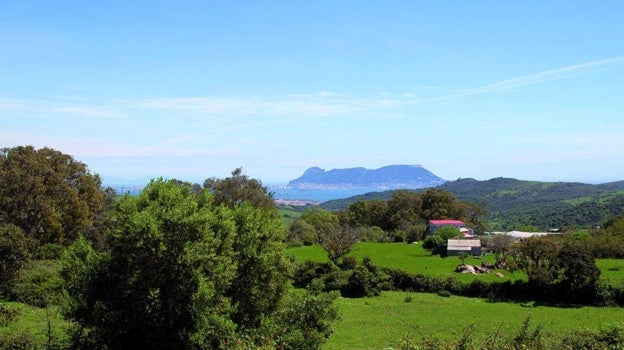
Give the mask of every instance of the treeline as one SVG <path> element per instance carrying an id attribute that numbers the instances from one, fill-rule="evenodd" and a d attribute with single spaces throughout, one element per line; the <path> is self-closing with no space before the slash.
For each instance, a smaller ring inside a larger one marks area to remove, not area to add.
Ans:
<path id="1" fill-rule="evenodd" d="M 16 147 L 0 151 L 0 298 L 28 303 L 48 310 L 59 309 L 71 326 L 63 336 L 53 331 L 49 317 L 46 341 L 40 342 L 33 334 L 0 332 L 0 347 L 8 349 L 194 349 L 318 349 L 331 333 L 331 322 L 338 316 L 334 301 L 338 294 L 315 289 L 299 292 L 292 289 L 294 265 L 284 254 L 284 231 L 272 199 L 260 181 L 249 178 L 238 168 L 226 179 L 207 179 L 203 186 L 175 180 L 155 179 L 136 196 L 119 196 L 101 188 L 99 177 L 90 173 L 85 165 L 60 152 L 48 148 Z M 7 324 L 19 317 L 12 309 L 0 304 L 0 320 Z"/>
<path id="2" fill-rule="evenodd" d="M 287 239 L 290 245 L 307 245 L 320 243 L 324 236 L 329 236 L 331 232 L 338 232 L 342 228 L 354 231 L 359 240 L 374 242 L 410 242 L 423 240 L 428 229 L 428 221 L 432 219 L 457 219 L 463 221 L 478 233 L 483 233 L 487 228 L 487 211 L 483 205 L 476 203 L 460 201 L 451 192 L 438 189 L 429 189 L 421 193 L 405 190 L 394 191 L 391 198 L 387 201 L 378 199 L 366 200 L 360 199 L 351 204 L 348 208 L 337 211 L 330 211 L 316 207 L 311 208 L 303 213 L 301 217 L 292 223 Z"/>
<path id="3" fill-rule="evenodd" d="M 485 181 L 479 181 L 472 179 L 460 179 L 440 185 L 437 189 L 449 191 L 462 201 L 484 204 L 489 213 L 488 220 L 493 231 L 513 230 L 522 225 L 531 225 L 544 230 L 552 228 L 593 228 L 603 224 L 608 220 L 624 213 L 624 181 L 598 185 L 578 183 L 525 181 L 506 178 L 496 178 Z M 386 191 L 326 202 L 321 204 L 324 209 L 333 210 L 345 209 L 357 200 L 367 200 L 378 199 L 386 201 L 392 197 L 393 191 Z M 421 193 L 426 190 L 415 190 L 414 192 Z"/>

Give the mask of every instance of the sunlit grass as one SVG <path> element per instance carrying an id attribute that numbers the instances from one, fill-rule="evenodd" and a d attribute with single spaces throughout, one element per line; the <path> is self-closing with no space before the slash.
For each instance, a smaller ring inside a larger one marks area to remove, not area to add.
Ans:
<path id="1" fill-rule="evenodd" d="M 624 308 L 606 308 L 596 307 L 562 308 L 515 303 L 493 303 L 482 299 L 453 296 L 446 297 L 425 293 L 383 292 L 379 297 L 355 299 L 339 298 L 338 303 L 343 319 L 334 323 L 334 333 L 323 349 L 384 349 L 396 346 L 402 337 L 409 333 L 419 340 L 421 335 L 432 336 L 448 340 L 458 340 L 466 330 L 470 330 L 476 340 L 483 340 L 487 334 L 499 333 L 507 337 L 516 335 L 525 319 L 530 316 L 531 329 L 541 324 L 546 339 L 554 339 L 574 330 L 597 330 L 601 327 L 624 319 Z"/>

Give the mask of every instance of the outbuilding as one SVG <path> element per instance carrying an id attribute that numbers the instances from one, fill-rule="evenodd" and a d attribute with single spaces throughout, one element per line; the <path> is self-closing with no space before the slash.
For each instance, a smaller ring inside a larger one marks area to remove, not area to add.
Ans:
<path id="1" fill-rule="evenodd" d="M 464 253 L 474 256 L 481 256 L 481 244 L 480 239 L 449 239 L 447 243 L 447 256 L 458 256 Z"/>

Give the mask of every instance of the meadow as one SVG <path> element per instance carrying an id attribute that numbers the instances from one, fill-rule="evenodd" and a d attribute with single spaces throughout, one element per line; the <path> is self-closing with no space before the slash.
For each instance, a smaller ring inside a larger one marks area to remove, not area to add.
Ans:
<path id="1" fill-rule="evenodd" d="M 624 308 L 584 307 L 563 308 L 526 303 L 491 302 L 484 299 L 455 296 L 445 297 L 434 294 L 384 291 L 377 297 L 355 299 L 339 298 L 338 303 L 342 318 L 334 324 L 334 333 L 323 349 L 379 349 L 396 348 L 401 338 L 409 334 L 416 339 L 433 335 L 438 339 L 457 340 L 466 332 L 471 333 L 477 342 L 484 341 L 488 335 L 499 334 L 505 337 L 513 337 L 520 329 L 524 320 L 530 316 L 532 330 L 538 326 L 543 327 L 544 339 L 557 340 L 573 330 L 586 330 L 595 331 L 619 321 L 624 323 Z M 361 262 L 364 257 L 369 257 L 375 265 L 392 268 L 444 279 L 451 277 L 464 282 L 480 279 L 487 281 L 498 281 L 526 279 L 526 275 L 521 272 L 510 273 L 503 270 L 504 278 L 497 277 L 493 274 L 467 275 L 454 272 L 455 267 L 462 262 L 458 257 L 441 258 L 433 255 L 419 244 L 393 243 L 362 243 L 357 244 L 349 255 Z M 624 280 L 624 260 L 612 259 L 599 259 L 595 262 L 601 270 L 601 280 L 620 285 Z M 329 261 L 320 245 L 289 248 L 286 252 L 298 262 L 309 260 L 321 262 Z M 492 255 L 479 258 L 465 258 L 467 264 L 480 265 L 482 261 L 494 262 Z"/>
<path id="2" fill-rule="evenodd" d="M 433 335 L 437 338 L 445 340 L 458 340 L 466 332 L 471 333 L 476 342 L 482 342 L 488 335 L 499 334 L 506 337 L 512 337 L 518 333 L 525 319 L 530 316 L 531 329 L 541 325 L 545 340 L 556 340 L 572 331 L 587 330 L 596 331 L 603 327 L 616 324 L 624 326 L 624 308 L 581 307 L 577 308 L 562 308 L 538 305 L 531 303 L 523 303 L 490 302 L 484 299 L 462 297 L 456 296 L 442 297 L 435 294 L 398 292 L 383 292 L 379 297 L 354 299 L 340 298 L 338 302 L 342 319 L 334 323 L 334 333 L 322 348 L 327 350 L 350 349 L 380 349 L 395 348 L 403 336 L 409 335 L 417 340 Z"/>
<path id="3" fill-rule="evenodd" d="M 34 344 L 46 344 L 48 341 L 48 330 L 53 338 L 58 340 L 62 340 L 66 338 L 66 331 L 69 327 L 69 323 L 63 319 L 58 308 L 53 306 L 47 309 L 28 305 L 18 302 L 11 302 L 1 301 L 0 307 L 7 309 L 14 310 L 16 316 L 14 320 L 7 322 L 0 322 L 0 339 L 4 336 L 14 336 L 27 334 Z"/>
<path id="4" fill-rule="evenodd" d="M 469 282 L 477 278 L 486 281 L 500 281 L 526 279 L 526 275 L 521 272 L 510 273 L 509 271 L 501 270 L 496 271 L 503 274 L 503 278 L 497 276 L 493 273 L 478 275 L 462 274 L 454 272 L 457 265 L 461 264 L 461 260 L 457 257 L 442 258 L 438 255 L 432 256 L 430 251 L 422 248 L 422 244 L 390 243 L 373 243 L 361 242 L 356 244 L 349 256 L 354 256 L 359 263 L 366 257 L 370 258 L 374 265 L 401 270 L 414 274 L 420 274 L 445 279 L 452 277 L 464 282 Z M 298 262 L 308 261 L 329 262 L 325 252 L 319 245 L 290 248 L 285 253 L 291 256 Z M 494 264 L 494 256 L 487 255 L 479 258 L 469 257 L 465 259 L 465 264 L 480 265 L 485 261 Z"/>
<path id="5" fill-rule="evenodd" d="M 443 279 L 450 278 L 455 278 L 463 282 L 470 282 L 475 279 L 491 282 L 504 281 L 526 280 L 526 276 L 522 271 L 511 272 L 504 270 L 495 270 L 505 277 L 497 277 L 494 273 L 478 275 L 462 274 L 454 272 L 455 268 L 462 261 L 457 257 L 450 257 L 442 258 L 437 255 L 433 256 L 419 244 L 393 243 L 373 243 L 361 242 L 356 244 L 349 256 L 354 256 L 360 263 L 365 256 L 370 258 L 375 265 L 385 267 L 402 270 L 414 274 L 421 274 Z M 615 284 L 624 283 L 624 259 L 596 259 L 596 264 L 601 271 L 600 280 Z M 320 262 L 330 262 L 321 246 L 315 245 L 313 246 L 304 246 L 287 249 L 286 254 L 293 257 L 298 263 L 309 260 Z M 473 265 L 480 265 L 484 261 L 495 263 L 493 254 L 477 258 L 469 257 L 465 259 L 465 263 Z"/>

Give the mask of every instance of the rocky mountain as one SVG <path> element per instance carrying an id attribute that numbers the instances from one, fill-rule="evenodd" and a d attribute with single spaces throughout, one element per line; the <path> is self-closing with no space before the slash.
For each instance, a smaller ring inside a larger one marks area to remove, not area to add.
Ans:
<path id="1" fill-rule="evenodd" d="M 414 189 L 437 186 L 444 183 L 445 181 L 428 170 L 419 165 L 392 165 L 374 169 L 368 169 L 360 167 L 345 169 L 334 169 L 327 171 L 318 167 L 313 167 L 306 170 L 302 176 L 289 182 L 288 187 L 298 189 L 304 189 L 308 190 L 323 189 L 368 188 L 381 189 Z"/>

